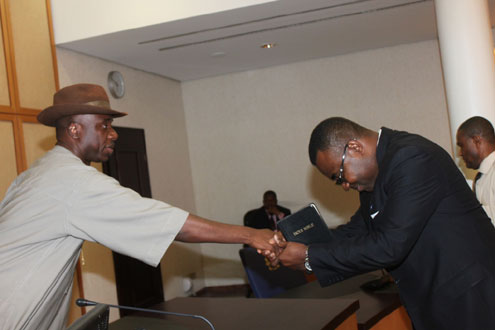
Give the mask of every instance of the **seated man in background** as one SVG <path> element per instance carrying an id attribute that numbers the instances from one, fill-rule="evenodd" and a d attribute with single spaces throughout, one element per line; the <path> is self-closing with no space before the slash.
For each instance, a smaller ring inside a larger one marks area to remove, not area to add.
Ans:
<path id="1" fill-rule="evenodd" d="M 56 127 L 57 145 L 14 180 L 0 206 L 0 324 L 0 329 L 63 329 L 66 323 L 74 271 L 84 240 L 100 243 L 117 252 L 140 260 L 155 267 L 173 240 L 194 242 L 243 243 L 264 251 L 264 255 L 274 259 L 277 251 L 269 242 L 274 233 L 269 230 L 259 230 L 216 222 L 201 218 L 160 201 L 142 197 L 132 190 L 121 186 L 117 181 L 91 167 L 89 163 L 107 161 L 113 152 L 115 142 L 118 136 L 112 125 L 113 119 L 127 114 L 110 109 L 108 95 L 101 86 L 89 84 L 79 84 L 66 87 L 55 93 L 53 106 L 47 108 L 38 115 L 38 120 L 45 125 Z"/>
<path id="2" fill-rule="evenodd" d="M 244 217 L 244 225 L 248 227 L 259 229 L 263 229 L 265 228 L 275 230 L 277 229 L 277 222 L 286 216 L 291 214 L 290 210 L 282 206 L 278 205 L 277 196 L 275 192 L 271 190 L 267 190 L 263 195 L 263 206 L 257 209 L 251 210 L 246 213 Z"/>

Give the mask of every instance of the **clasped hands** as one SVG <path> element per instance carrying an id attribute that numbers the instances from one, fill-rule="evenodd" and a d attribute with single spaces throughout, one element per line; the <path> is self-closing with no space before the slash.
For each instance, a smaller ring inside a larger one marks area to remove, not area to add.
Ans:
<path id="1" fill-rule="evenodd" d="M 303 244 L 294 242 L 287 242 L 280 231 L 273 232 L 267 229 L 263 232 L 269 231 L 273 235 L 268 240 L 269 248 L 266 244 L 264 248 L 259 248 L 255 246 L 257 249 L 258 253 L 264 255 L 270 262 L 273 267 L 280 263 L 287 267 L 298 270 L 305 270 L 304 264 L 306 255 L 307 246 Z"/>

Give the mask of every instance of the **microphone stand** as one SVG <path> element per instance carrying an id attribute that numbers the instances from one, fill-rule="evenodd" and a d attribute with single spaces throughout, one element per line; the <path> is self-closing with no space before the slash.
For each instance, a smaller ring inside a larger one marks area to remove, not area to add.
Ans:
<path id="1" fill-rule="evenodd" d="M 125 306 L 108 304 L 104 303 L 110 307 L 129 310 L 145 312 L 156 313 L 165 315 L 169 315 L 189 317 L 200 319 L 207 323 L 212 330 L 215 330 L 214 326 L 209 320 L 204 317 L 200 315 L 173 312 L 156 310 L 152 309 L 146 309 L 144 308 Z M 93 306 L 99 303 L 86 299 L 78 298 L 76 301 L 76 305 L 80 307 L 89 306 Z"/>

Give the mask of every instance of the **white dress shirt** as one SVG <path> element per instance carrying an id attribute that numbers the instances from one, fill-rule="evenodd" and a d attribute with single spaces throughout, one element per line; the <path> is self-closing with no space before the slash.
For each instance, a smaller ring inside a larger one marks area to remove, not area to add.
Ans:
<path id="1" fill-rule="evenodd" d="M 489 216 L 493 224 L 495 225 L 495 182 L 495 150 L 485 158 L 480 164 L 479 171 L 483 174 L 476 182 L 475 189 L 477 198 L 479 200 L 488 216 Z"/>

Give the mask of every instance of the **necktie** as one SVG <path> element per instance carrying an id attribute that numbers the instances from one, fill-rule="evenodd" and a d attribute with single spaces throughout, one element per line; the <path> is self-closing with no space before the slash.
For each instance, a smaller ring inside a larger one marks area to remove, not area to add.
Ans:
<path id="1" fill-rule="evenodd" d="M 276 230 L 277 230 L 277 223 L 278 219 L 276 215 L 274 213 L 273 215 L 272 213 L 271 218 L 273 222 L 273 229 Z"/>
<path id="2" fill-rule="evenodd" d="M 481 177 L 483 173 L 479 172 L 478 172 L 475 177 L 474 181 L 473 182 L 473 190 L 476 196 L 476 184 L 477 182 Z"/>

